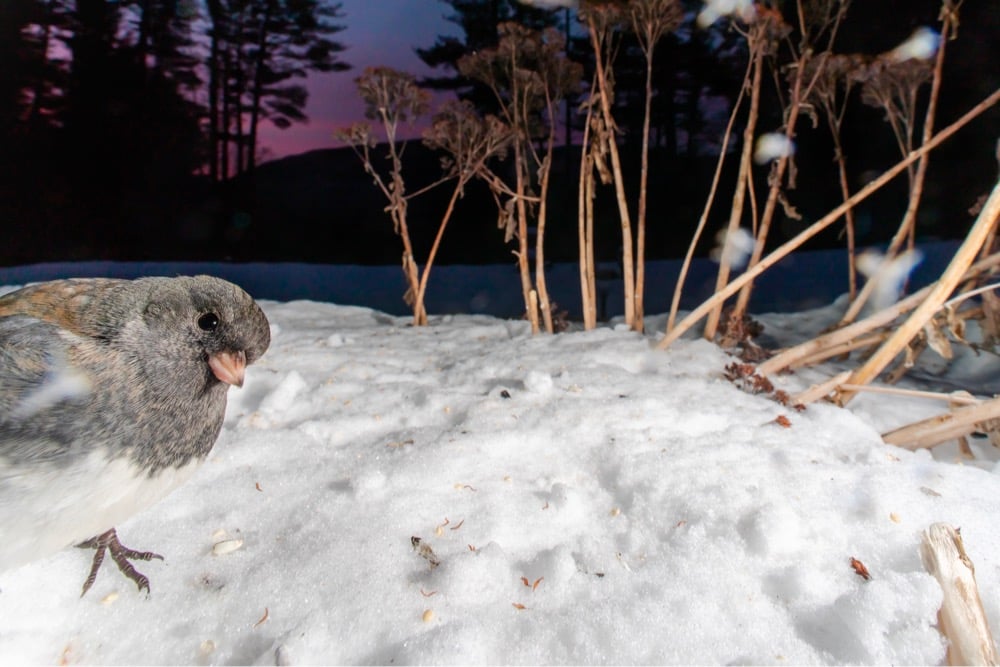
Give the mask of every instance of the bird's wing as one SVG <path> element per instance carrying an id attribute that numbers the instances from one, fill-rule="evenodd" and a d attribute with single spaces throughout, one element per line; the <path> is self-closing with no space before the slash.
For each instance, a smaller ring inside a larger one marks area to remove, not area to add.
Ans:
<path id="1" fill-rule="evenodd" d="M 64 330 L 87 335 L 82 329 L 84 325 L 81 319 L 89 304 L 100 299 L 110 290 L 120 286 L 125 281 L 114 279 L 95 279 L 66 279 L 32 285 L 0 297 L 0 318 L 25 316 L 53 324 Z"/>
<path id="2" fill-rule="evenodd" d="M 0 317 L 0 459 L 49 458 L 69 445 L 68 434 L 49 418 L 43 418 L 43 414 L 53 408 L 86 395 L 87 390 L 86 381 L 67 363 L 73 337 L 52 324 L 27 316 Z M 45 428 L 46 423 L 55 428 Z"/>

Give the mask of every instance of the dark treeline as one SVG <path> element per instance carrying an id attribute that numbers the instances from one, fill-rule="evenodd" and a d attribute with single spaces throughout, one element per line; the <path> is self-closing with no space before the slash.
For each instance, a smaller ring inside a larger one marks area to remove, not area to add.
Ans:
<path id="1" fill-rule="evenodd" d="M 685 18 L 678 29 L 663 35 L 655 52 L 652 111 L 651 218 L 659 221 L 650 228 L 654 256 L 679 256 L 684 250 L 704 202 L 729 113 L 740 92 L 747 61 L 746 43 L 724 19 L 703 30 L 694 24 L 703 0 L 681 0 Z M 585 65 L 584 82 L 593 76 L 593 52 L 574 12 L 565 9 L 543 10 L 511 0 L 438 0 L 448 7 L 449 20 L 461 29 L 466 38 L 442 37 L 433 46 L 416 50 L 426 64 L 440 67 L 447 73 L 423 82 L 427 87 L 454 90 L 486 112 L 493 112 L 491 97 L 477 85 L 458 75 L 456 63 L 462 55 L 497 44 L 499 24 L 512 19 L 537 29 L 556 27 L 568 34 L 569 57 Z M 966 213 L 991 186 L 996 178 L 1000 109 L 994 109 L 931 156 L 927 190 L 918 229 L 921 236 L 960 238 L 972 221 Z M 957 38 L 948 48 L 937 125 L 943 127 L 1000 87 L 1000 4 L 985 0 L 968 0 L 960 4 L 961 22 Z M 941 0 L 875 0 L 850 2 L 833 51 L 869 58 L 897 47 L 920 27 L 940 28 Z M 799 221 L 781 216 L 781 227 L 771 241 L 778 244 L 839 203 L 833 141 L 817 109 L 807 109 L 808 120 L 798 123 L 798 191 L 788 194 L 805 217 Z M 901 157 L 883 109 L 865 104 L 860 86 L 854 87 L 841 129 L 844 152 L 849 156 L 851 188 L 854 192 Z M 634 34 L 622 29 L 614 61 L 614 115 L 624 152 L 634 157 L 626 162 L 626 182 L 637 183 L 638 153 L 642 135 L 644 58 Z M 891 235 L 906 206 L 907 184 L 901 179 L 860 207 L 859 242 L 880 244 Z M 764 87 L 760 132 L 781 129 L 786 80 Z M 558 206 L 571 221 L 576 215 L 575 172 L 553 187 L 565 197 Z M 582 96 L 570 102 L 565 122 L 567 145 L 579 137 L 583 118 L 574 105 Z M 615 256 L 615 215 L 608 209 L 602 234 L 609 240 L 597 250 L 607 258 Z M 917 99 L 915 135 L 919 137 L 930 88 L 929 73 Z M 789 24 L 795 26 L 796 2 L 763 2 L 784 13 Z M 833 229 L 812 245 L 835 245 L 842 231 Z M 734 128 L 730 151 L 738 155 L 742 118 Z M 720 205 L 714 229 L 722 225 L 729 208 Z M 552 256 L 571 260 L 575 247 L 564 253 L 557 247 Z M 612 194 L 598 199 L 598 206 L 611 207 Z M 722 180 L 735 178 L 735 159 Z M 764 183 L 768 172 L 763 168 L 754 176 Z M 575 170 L 574 158 L 567 160 L 566 171 Z M 705 249 L 714 242 L 709 233 Z"/>
<path id="2" fill-rule="evenodd" d="M 388 219 L 367 177 L 345 150 L 290 158 L 259 167 L 258 131 L 263 122 L 285 127 L 304 121 L 308 72 L 347 70 L 337 36 L 349 20 L 337 2 L 326 0 L 7 0 L 0 2 L 0 215 L 7 238 L 0 260 L 6 264 L 65 259 L 221 258 L 273 260 L 396 262 L 399 254 Z M 725 122 L 741 87 L 747 59 L 744 42 L 721 20 L 705 31 L 693 25 L 701 0 L 685 0 L 682 26 L 664 36 L 655 52 L 651 136 L 650 257 L 682 254 L 704 201 Z M 593 54 L 572 10 L 542 9 L 510 0 L 427 0 L 428 10 L 447 15 L 461 35 L 414 47 L 418 56 L 440 73 L 421 82 L 428 89 L 453 90 L 487 112 L 495 102 L 488 91 L 457 73 L 460 56 L 496 44 L 500 23 L 513 20 L 535 29 L 554 27 L 568 35 L 568 56 L 584 65 L 584 82 L 592 80 Z M 964 212 L 995 179 L 996 109 L 933 153 L 920 228 L 922 235 L 961 236 L 970 222 Z M 995 89 L 1000 81 L 1000 8 L 994 0 L 965 0 L 958 38 L 949 48 L 937 125 L 945 125 Z M 939 0 L 871 0 L 852 3 L 835 45 L 836 52 L 878 54 L 899 45 L 919 26 L 938 26 Z M 782 219 L 776 242 L 839 202 L 830 132 L 799 122 L 798 190 L 789 195 L 806 220 Z M 899 158 L 899 151 L 881 110 L 864 105 L 856 92 L 843 125 L 843 146 L 850 159 L 853 190 Z M 463 220 L 444 241 L 441 262 L 501 261 L 509 255 L 493 225 L 495 210 L 486 192 L 473 187 L 458 211 Z M 615 114 L 624 156 L 636 156 L 641 135 L 645 65 L 640 45 L 625 30 L 615 53 Z M 575 257 L 575 150 L 559 149 L 553 171 L 549 258 Z M 879 242 L 882 216 L 890 234 L 905 207 L 906 187 L 903 182 L 872 199 L 859 214 L 859 242 Z M 772 84 L 763 92 L 761 129 L 781 127 L 781 89 Z M 580 95 L 562 108 L 563 143 L 571 144 L 580 134 Z M 609 211 L 597 247 L 608 257 L 616 256 L 614 217 Z M 414 206 L 435 220 L 434 199 Z M 600 196 L 598 206 L 611 206 L 612 196 Z"/>
<path id="3" fill-rule="evenodd" d="M 340 5 L 316 0 L 6 0 L 0 3 L 0 215 L 8 241 L 2 259 L 8 263 L 53 258 L 151 257 L 188 250 L 207 256 L 220 251 L 234 231 L 232 184 L 254 170 L 258 159 L 258 130 L 263 121 L 283 127 L 306 120 L 304 110 L 308 94 L 304 84 L 308 72 L 347 69 L 338 56 L 344 47 L 332 39 L 339 31 Z"/>

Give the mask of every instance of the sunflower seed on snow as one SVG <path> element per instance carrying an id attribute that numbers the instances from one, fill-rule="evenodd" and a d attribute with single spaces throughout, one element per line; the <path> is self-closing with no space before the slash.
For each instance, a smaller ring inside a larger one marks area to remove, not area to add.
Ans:
<path id="1" fill-rule="evenodd" d="M 212 554 L 216 556 L 224 555 L 240 549 L 243 545 L 243 539 L 229 539 L 221 541 L 213 545 L 212 550 Z"/>

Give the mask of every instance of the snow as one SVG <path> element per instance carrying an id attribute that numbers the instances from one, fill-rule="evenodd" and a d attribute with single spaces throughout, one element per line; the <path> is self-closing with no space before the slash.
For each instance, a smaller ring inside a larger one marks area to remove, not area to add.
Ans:
<path id="1" fill-rule="evenodd" d="M 71 549 L 0 576 L 0 655 L 5 663 L 204 664 L 415 663 L 532 664 L 764 663 L 769 664 L 940 663 L 946 647 L 935 626 L 941 588 L 920 566 L 919 532 L 938 520 L 960 526 L 993 628 L 1000 618 L 1000 532 L 995 529 L 1000 493 L 994 450 L 981 438 L 971 442 L 978 459 L 962 461 L 953 446 L 915 453 L 883 444 L 878 433 L 941 411 L 944 406 L 924 399 L 862 393 L 847 409 L 816 403 L 801 413 L 738 389 L 722 377 L 731 357 L 705 340 L 683 339 L 663 353 L 653 349 L 665 318 L 650 317 L 647 337 L 613 324 L 591 331 L 532 337 L 525 322 L 482 315 L 434 316 L 426 329 L 372 309 L 308 301 L 262 301 L 274 332 L 271 350 L 249 371 L 244 389 L 232 391 L 223 434 L 209 459 L 192 480 L 154 508 L 117 527 L 124 544 L 161 553 L 167 560 L 138 564 L 152 582 L 148 598 L 107 562 L 90 594 L 78 597 L 93 552 Z M 983 394 L 999 376 L 995 360 L 963 353 L 956 365 L 922 368 L 908 386 L 958 386 Z M 822 309 L 762 317 L 774 345 L 802 340 L 835 320 L 844 303 Z M 795 392 L 845 366 L 826 365 L 775 379 L 782 388 Z M 852 556 L 865 564 L 873 579 L 864 581 L 850 566 Z"/>

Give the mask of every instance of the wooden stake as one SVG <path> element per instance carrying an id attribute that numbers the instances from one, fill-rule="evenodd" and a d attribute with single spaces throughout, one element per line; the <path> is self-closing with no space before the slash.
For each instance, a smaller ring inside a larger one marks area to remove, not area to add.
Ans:
<path id="1" fill-rule="evenodd" d="M 975 578 L 973 563 L 966 553 L 960 533 L 950 525 L 936 522 L 923 532 L 920 553 L 925 569 L 938 580 L 944 594 L 939 616 L 939 630 L 948 640 L 947 665 L 996 665 L 1000 663 L 995 645 L 979 594 Z"/>

